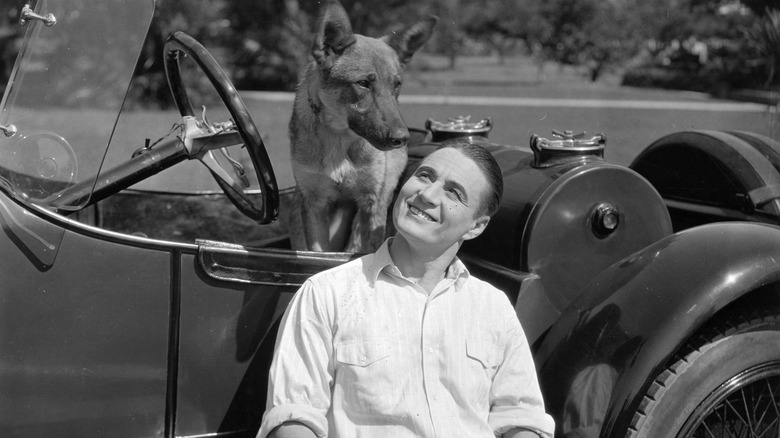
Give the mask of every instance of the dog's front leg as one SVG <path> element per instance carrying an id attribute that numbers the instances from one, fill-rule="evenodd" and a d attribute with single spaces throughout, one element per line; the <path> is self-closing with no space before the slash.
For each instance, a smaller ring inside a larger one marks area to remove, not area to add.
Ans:
<path id="1" fill-rule="evenodd" d="M 363 253 L 372 252 L 380 247 L 386 237 L 386 230 L 387 208 L 390 201 L 380 200 L 373 202 L 360 205 L 352 223 L 352 229 L 348 243 L 345 251 Z"/>
<path id="2" fill-rule="evenodd" d="M 306 238 L 308 249 L 312 251 L 332 251 L 332 248 L 330 248 L 327 224 L 321 220 L 323 213 L 304 210 L 303 215 L 304 231 Z"/>
<path id="3" fill-rule="evenodd" d="M 308 198 L 301 192 L 301 208 L 300 208 L 303 231 L 305 237 L 307 249 L 313 251 L 332 251 L 330 242 L 327 204 Z"/>

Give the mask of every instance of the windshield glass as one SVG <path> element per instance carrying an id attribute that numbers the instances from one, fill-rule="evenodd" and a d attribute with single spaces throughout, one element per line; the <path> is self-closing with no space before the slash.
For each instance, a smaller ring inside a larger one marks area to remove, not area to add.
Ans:
<path id="1" fill-rule="evenodd" d="M 32 7 L 35 13 L 44 17 L 53 17 L 56 22 L 33 19 L 28 21 L 26 35 L 2 102 L 1 124 L 10 129 L 9 136 L 0 134 L 0 181 L 7 189 L 21 198 L 45 204 L 56 202 L 56 193 L 71 185 L 94 183 L 109 143 L 154 11 L 154 0 L 40 0 Z M 76 210 L 89 202 L 89 196 L 63 208 Z"/>

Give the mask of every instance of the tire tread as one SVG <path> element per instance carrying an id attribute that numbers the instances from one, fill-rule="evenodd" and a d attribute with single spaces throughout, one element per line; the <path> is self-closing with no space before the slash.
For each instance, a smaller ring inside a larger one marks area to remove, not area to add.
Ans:
<path id="1" fill-rule="evenodd" d="M 625 438 L 638 438 L 644 424 L 651 415 L 657 403 L 663 396 L 666 390 L 674 384 L 678 376 L 693 363 L 706 349 L 712 343 L 749 328 L 766 323 L 776 324 L 780 322 L 780 309 L 757 309 L 752 306 L 731 311 L 717 318 L 709 325 L 695 334 L 681 350 L 671 358 L 670 363 L 655 379 L 644 396 L 632 418 L 631 424 L 625 434 Z"/>

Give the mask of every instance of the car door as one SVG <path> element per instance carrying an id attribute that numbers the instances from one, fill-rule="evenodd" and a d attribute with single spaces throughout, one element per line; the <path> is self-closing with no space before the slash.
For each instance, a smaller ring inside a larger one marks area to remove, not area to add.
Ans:
<path id="1" fill-rule="evenodd" d="M 0 193 L 0 322 L 0 436 L 97 436 L 110 432 L 111 436 L 159 436 L 164 434 L 168 367 L 173 252 L 163 246 L 107 234 L 17 202 Z"/>
<path id="2" fill-rule="evenodd" d="M 213 241 L 199 241 L 197 252 L 182 254 L 178 268 L 180 272 L 179 346 L 176 421 L 176 436 L 189 436 L 213 433 L 230 433 L 248 437 L 256 434 L 265 406 L 268 370 L 272 356 L 279 322 L 293 294 L 308 276 L 346 261 L 355 256 L 350 254 L 303 252 L 274 248 L 250 247 Z"/>

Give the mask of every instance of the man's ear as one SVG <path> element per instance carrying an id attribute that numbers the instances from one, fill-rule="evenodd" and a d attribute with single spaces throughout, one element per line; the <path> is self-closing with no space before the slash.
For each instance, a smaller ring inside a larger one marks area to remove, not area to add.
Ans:
<path id="1" fill-rule="evenodd" d="M 470 240 L 475 238 L 482 234 L 488 224 L 490 220 L 490 216 L 484 215 L 475 219 L 475 221 L 471 229 L 467 231 L 462 240 Z"/>
<path id="2" fill-rule="evenodd" d="M 330 69 L 333 65 L 336 59 L 342 54 L 344 50 L 356 41 L 349 19 L 345 10 L 338 0 L 327 0 L 320 9 L 314 43 L 311 52 L 315 60 L 320 67 L 326 69 Z"/>
<path id="3" fill-rule="evenodd" d="M 391 34 L 384 37 L 385 42 L 393 48 L 397 53 L 402 64 L 408 63 L 414 54 L 430 37 L 438 20 L 437 16 L 429 16 L 408 28 Z"/>

